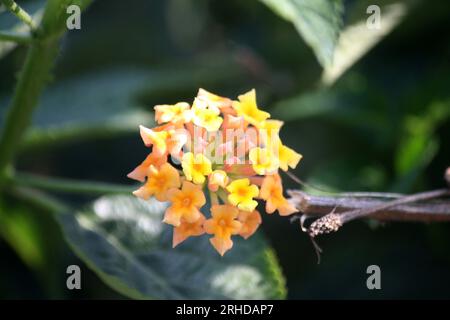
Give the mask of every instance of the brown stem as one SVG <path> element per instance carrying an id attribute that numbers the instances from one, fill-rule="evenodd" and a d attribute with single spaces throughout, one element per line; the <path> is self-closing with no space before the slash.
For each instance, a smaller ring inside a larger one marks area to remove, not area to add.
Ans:
<path id="1" fill-rule="evenodd" d="M 380 220 L 389 221 L 418 221 L 422 222 L 443 221 L 450 221 L 450 200 L 432 200 L 450 195 L 450 189 L 441 189 L 430 191 L 401 197 L 388 201 L 379 198 L 381 194 L 377 193 L 377 196 L 372 198 L 369 192 L 368 197 L 334 196 L 314 196 L 298 190 L 289 190 L 290 200 L 297 208 L 300 212 L 309 216 L 314 216 L 321 217 L 312 224 L 308 231 L 311 236 L 337 231 L 344 224 L 358 218 L 368 217 Z"/>

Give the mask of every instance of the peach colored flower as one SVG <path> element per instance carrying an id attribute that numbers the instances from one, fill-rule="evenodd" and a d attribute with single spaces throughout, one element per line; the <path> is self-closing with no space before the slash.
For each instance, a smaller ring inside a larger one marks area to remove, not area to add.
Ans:
<path id="1" fill-rule="evenodd" d="M 145 184 L 137 190 L 132 193 L 136 196 L 146 200 L 153 196 L 160 201 L 167 201 L 167 191 L 172 188 L 178 188 L 180 185 L 180 177 L 178 171 L 168 163 L 164 163 L 159 169 L 152 165 L 150 165 L 147 175 L 147 180 Z"/>
<path id="2" fill-rule="evenodd" d="M 269 175 L 265 177 L 260 191 L 260 198 L 266 200 L 266 212 L 270 214 L 277 210 L 281 216 L 286 216 L 298 211 L 298 210 L 285 199 L 283 195 L 283 191 L 282 186 L 281 179 L 278 174 L 274 175 Z"/>
<path id="3" fill-rule="evenodd" d="M 252 211 L 253 212 L 244 211 L 240 210 L 238 216 L 238 221 L 240 221 L 242 225 L 241 230 L 240 228 L 239 235 L 240 235 L 245 239 L 249 238 L 249 237 L 255 233 L 262 221 L 260 213 L 256 210 Z"/>
<path id="4" fill-rule="evenodd" d="M 205 219 L 204 215 L 200 215 L 199 219 L 194 222 L 188 222 L 182 219 L 180 224 L 176 227 L 174 227 L 173 235 L 172 246 L 175 247 L 179 244 L 184 241 L 188 238 L 192 236 L 199 236 L 205 233 L 203 226 Z"/>
<path id="5" fill-rule="evenodd" d="M 163 222 L 170 224 L 174 226 L 179 226 L 181 219 L 183 219 L 191 224 L 200 218 L 201 214 L 199 209 L 207 202 L 200 186 L 195 185 L 185 180 L 181 190 L 177 189 L 170 189 L 167 193 L 167 200 L 171 202 L 171 206 L 166 210 Z"/>
<path id="6" fill-rule="evenodd" d="M 214 248 L 223 256 L 225 252 L 231 249 L 233 245 L 231 238 L 231 236 L 239 233 L 241 227 L 241 223 L 236 220 L 239 212 L 238 208 L 228 205 L 213 205 L 211 209 L 212 218 L 205 221 L 204 226 L 204 230 L 209 234 L 214 234 L 214 237 L 210 239 L 210 241 Z"/>

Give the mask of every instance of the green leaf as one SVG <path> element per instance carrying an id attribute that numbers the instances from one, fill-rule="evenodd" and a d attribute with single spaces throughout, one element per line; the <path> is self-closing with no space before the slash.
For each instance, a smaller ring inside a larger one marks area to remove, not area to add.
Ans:
<path id="1" fill-rule="evenodd" d="M 395 172 L 397 176 L 397 182 L 392 186 L 392 190 L 402 192 L 408 192 L 413 188 L 414 184 L 437 154 L 439 150 L 440 142 L 437 137 L 436 132 L 442 124 L 450 118 L 450 100 L 438 101 L 433 102 L 428 106 L 418 115 L 410 115 L 405 117 L 403 127 L 403 134 L 395 154 Z"/>
<path id="2" fill-rule="evenodd" d="M 74 250 L 107 284 L 121 293 L 132 298 L 159 299 L 275 299 L 283 298 L 285 294 L 284 281 L 272 250 L 268 246 L 260 233 L 247 240 L 235 236 L 233 249 L 223 257 L 214 251 L 208 240 L 209 236 L 191 238 L 172 249 L 172 228 L 161 222 L 166 205 L 155 200 L 143 201 L 131 196 L 105 196 L 95 201 L 88 209 L 72 214 L 61 215 L 59 219 L 67 240 Z"/>
<path id="3" fill-rule="evenodd" d="M 260 0 L 283 18 L 293 23 L 300 34 L 308 45 L 311 46 L 320 64 L 324 67 L 331 65 L 333 58 L 335 48 L 342 22 L 343 5 L 341 0 Z"/>
<path id="4" fill-rule="evenodd" d="M 2 196 L 0 199 L 0 236 L 15 250 L 17 254 L 28 267 L 39 272 L 47 272 L 54 262 L 55 254 L 59 247 L 59 243 L 51 242 L 57 236 L 54 231 L 56 226 L 54 221 L 51 216 L 46 213 L 22 204 Z"/>
<path id="5" fill-rule="evenodd" d="M 23 23 L 19 21 L 13 14 L 8 11 L 3 11 L 5 12 L 0 12 L 0 30 L 8 32 L 15 34 L 24 34 L 30 31 L 30 27 Z M 36 24 L 38 24 L 42 17 L 45 1 L 43 0 L 37 0 L 35 1 L 28 1 L 20 4 L 22 8 L 28 12 L 31 16 Z M 0 41 L 0 59 L 7 54 L 16 47 L 17 47 L 17 43 L 9 41 Z"/>
<path id="6" fill-rule="evenodd" d="M 82 139 L 88 137 L 110 136 L 127 132 L 136 132 L 139 124 L 151 126 L 153 122 L 151 112 L 138 108 L 137 96 L 145 90 L 159 87 L 158 74 L 146 71 L 131 69 L 117 69 L 78 76 L 70 79 L 61 81 L 49 87 L 44 93 L 33 117 L 33 125 L 27 134 L 25 144 L 30 145 L 45 143 L 51 143 L 73 139 Z"/>
<path id="7" fill-rule="evenodd" d="M 349 21 L 343 29 L 337 42 L 334 54 L 333 62 L 325 67 L 322 76 L 322 82 L 326 85 L 331 85 L 347 70 L 356 62 L 388 35 L 403 19 L 408 9 L 410 1 L 404 0 L 387 0 L 377 1 L 376 5 L 380 7 L 381 21 L 378 29 L 376 28 L 369 29 L 367 26 L 367 20 L 370 15 L 366 13 L 367 8 L 374 3 L 372 0 L 367 0 L 363 1 L 357 1 L 352 8 L 348 10 Z"/>

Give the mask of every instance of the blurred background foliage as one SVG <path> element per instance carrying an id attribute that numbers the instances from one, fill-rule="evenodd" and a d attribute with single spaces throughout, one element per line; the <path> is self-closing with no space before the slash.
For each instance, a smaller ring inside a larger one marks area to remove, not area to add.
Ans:
<path id="1" fill-rule="evenodd" d="M 392 191 L 405 193 L 442 187 L 444 169 L 450 164 L 450 4 L 445 0 L 421 1 L 287 1 L 135 0 L 131 3 L 117 0 L 96 0 L 82 15 L 82 29 L 68 32 L 63 40 L 52 82 L 46 89 L 33 119 L 33 126 L 22 143 L 17 163 L 18 170 L 52 176 L 130 184 L 125 175 L 146 156 L 136 129 L 138 124 L 152 125 L 152 108 L 154 104 L 190 101 L 200 87 L 225 96 L 233 97 L 255 87 L 260 106 L 286 122 L 281 133 L 285 143 L 303 154 L 304 158 L 294 173 L 311 184 L 330 191 Z M 264 215 L 262 230 L 275 252 L 285 278 L 288 298 L 450 298 L 450 228 L 448 224 L 378 223 L 354 222 L 336 234 L 318 239 L 324 250 L 321 264 L 317 265 L 314 251 L 307 236 L 286 218 Z M 69 248 L 58 225 L 49 213 L 5 195 L 0 198 L 0 298 L 123 298 L 102 282 Z M 5 110 L 26 51 L 22 45 L 14 49 L 11 43 L 0 42 L 0 111 Z M 65 269 L 68 264 L 82 265 L 83 290 L 67 291 Z M 372 264 L 380 265 L 382 272 L 382 291 L 369 291 L 366 287 L 366 267 Z M 365 29 L 367 4 L 378 4 L 381 8 L 381 32 Z M 69 204 L 80 207 L 96 197 L 57 194 Z M 0 16 L 0 28 L 19 28 L 5 11 Z M 43 1 L 18 1 L 38 16 Z M 285 177 L 286 188 L 298 188 L 296 184 Z M 330 55 L 337 54 L 333 65 Z M 307 15 L 309 9 L 318 14 Z"/>

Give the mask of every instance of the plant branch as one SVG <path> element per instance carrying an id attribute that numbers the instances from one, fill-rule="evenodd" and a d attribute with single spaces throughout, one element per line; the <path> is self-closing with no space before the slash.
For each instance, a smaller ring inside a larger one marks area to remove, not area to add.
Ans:
<path id="1" fill-rule="evenodd" d="M 337 231 L 344 224 L 358 218 L 368 217 L 385 221 L 418 221 L 422 222 L 445 221 L 450 221 L 450 200 L 432 200 L 439 198 L 450 196 L 450 189 L 440 189 L 431 191 L 411 195 L 403 196 L 390 201 L 368 197 L 328 196 L 317 196 L 308 194 L 298 190 L 289 190 L 290 200 L 303 215 L 314 217 L 320 217 L 310 227 L 308 231 L 311 236 Z"/>
<path id="2" fill-rule="evenodd" d="M 17 186 L 24 187 L 30 187 L 50 191 L 65 193 L 87 194 L 92 195 L 117 194 L 123 193 L 128 194 L 137 188 L 136 187 L 106 183 L 91 181 L 83 181 L 71 179 L 59 178 L 51 178 L 43 176 L 31 174 L 19 173 L 12 178 L 12 183 Z"/>
<path id="3" fill-rule="evenodd" d="M 23 9 L 13 0 L 0 0 L 7 8 L 10 11 L 18 18 L 32 29 L 36 29 L 36 26 L 31 16 Z"/>
<path id="4" fill-rule="evenodd" d="M 30 122 L 33 110 L 43 89 L 45 84 L 49 77 L 49 73 L 54 63 L 56 57 L 58 46 L 58 41 L 50 41 L 48 42 L 37 42 L 32 45 L 27 54 L 26 60 L 19 77 L 12 101 L 7 113 L 5 123 L 0 138 L 0 174 L 4 174 L 4 172 L 14 155 L 17 146 Z M 4 178 L 0 176 L 0 184 Z"/>

